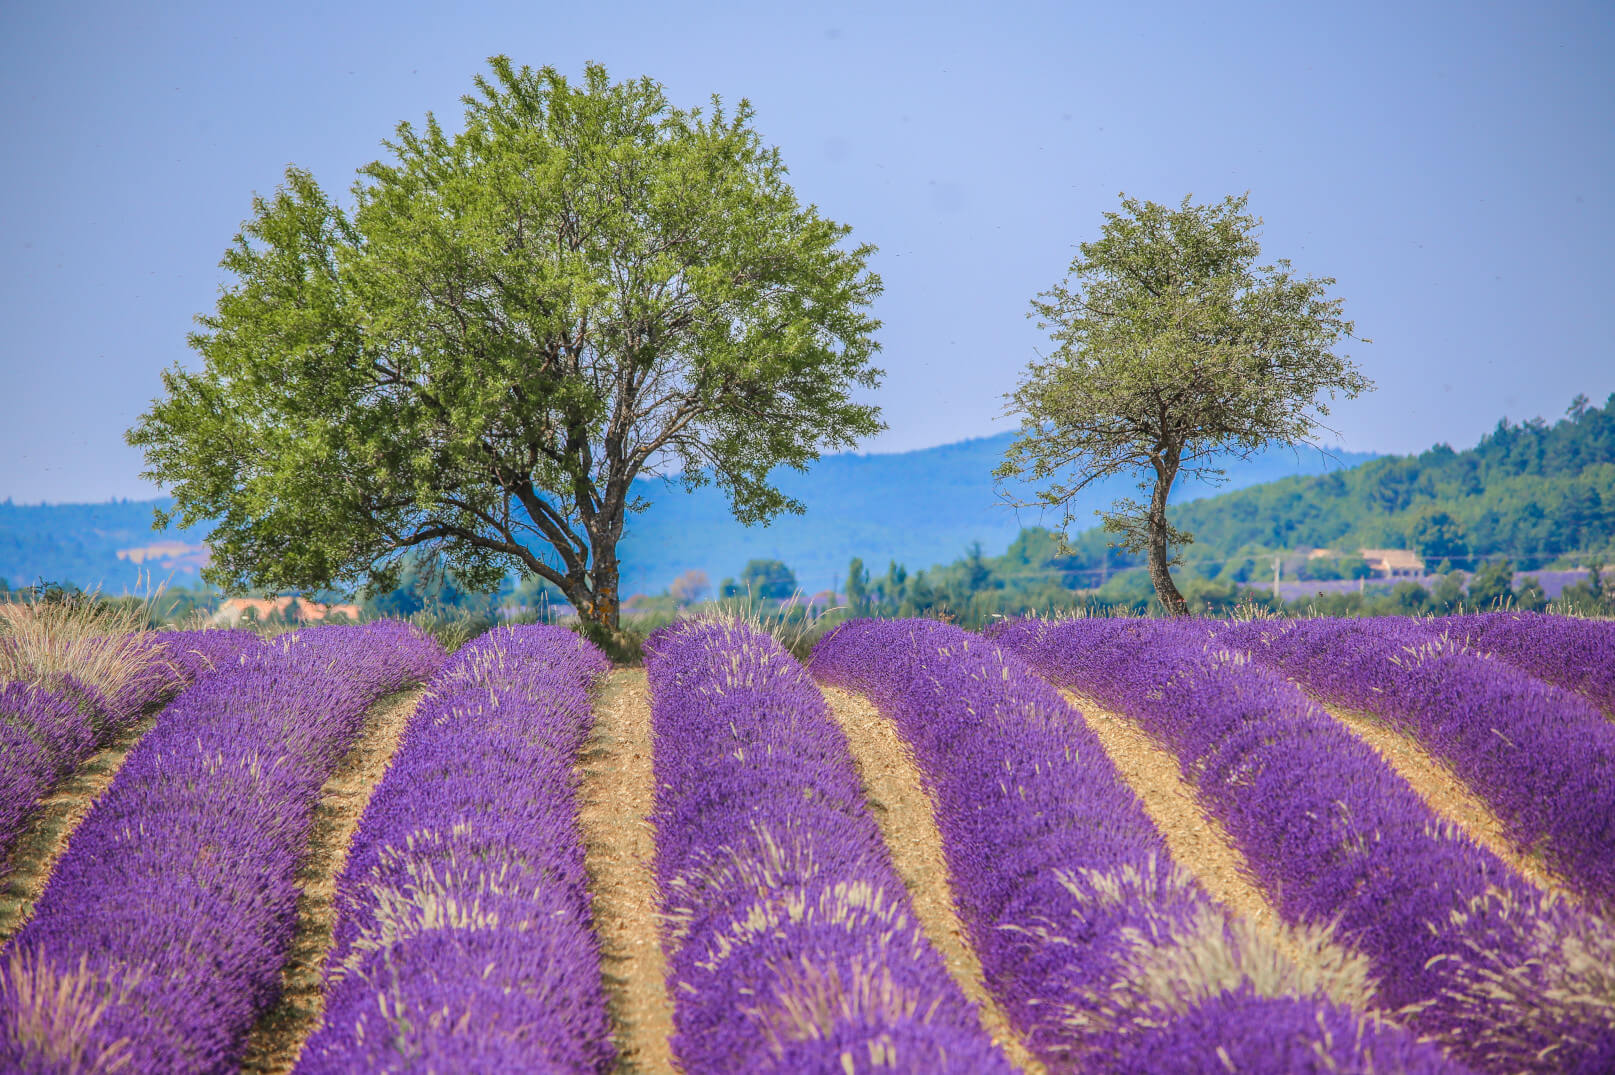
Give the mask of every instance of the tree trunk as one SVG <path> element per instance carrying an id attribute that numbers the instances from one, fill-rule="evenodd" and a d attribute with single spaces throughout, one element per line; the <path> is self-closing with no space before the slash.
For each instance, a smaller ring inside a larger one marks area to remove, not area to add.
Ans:
<path id="1" fill-rule="evenodd" d="M 1171 577 L 1168 561 L 1168 531 L 1166 519 L 1166 506 L 1169 492 L 1178 468 L 1179 450 L 1174 448 L 1167 451 L 1165 458 L 1156 464 L 1157 479 L 1152 495 L 1148 518 L 1148 570 L 1159 600 L 1169 613 L 1175 616 L 1187 616 L 1189 612 L 1186 601 L 1176 587 Z"/>
<path id="2" fill-rule="evenodd" d="M 593 584 L 587 606 L 579 609 L 580 617 L 586 621 L 613 633 L 619 628 L 620 601 L 619 594 L 619 566 L 614 547 L 603 543 L 595 549 L 595 564 L 589 573 Z"/>

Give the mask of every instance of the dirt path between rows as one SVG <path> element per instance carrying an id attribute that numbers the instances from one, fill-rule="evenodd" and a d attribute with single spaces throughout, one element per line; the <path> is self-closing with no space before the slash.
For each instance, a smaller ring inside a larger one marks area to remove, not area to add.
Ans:
<path id="1" fill-rule="evenodd" d="M 26 925 L 59 860 L 65 854 L 72 836 L 97 800 L 110 785 L 136 744 L 156 725 L 156 712 L 123 729 L 107 746 L 90 755 L 44 799 L 13 847 L 10 871 L 0 889 L 0 946 L 4 945 Z"/>
<path id="2" fill-rule="evenodd" d="M 644 669 L 619 669 L 609 674 L 594 693 L 592 730 L 580 763 L 579 814 L 595 931 L 600 941 L 602 970 L 621 1075 L 659 1075 L 677 1070 L 669 1042 L 673 1029 L 673 1009 L 666 982 L 667 968 L 660 937 L 660 897 L 654 873 L 655 833 L 649 818 L 655 796 L 649 689 Z"/>
<path id="3" fill-rule="evenodd" d="M 406 726 L 426 691 L 422 686 L 384 697 L 369 710 L 359 736 L 323 788 L 315 811 L 311 841 L 298 868 L 298 923 L 282 976 L 282 993 L 278 1002 L 261 1016 L 248 1038 L 241 1071 L 253 1075 L 282 1075 L 292 1070 L 309 1036 L 318 1027 L 324 1012 L 323 970 L 333 938 L 336 914 L 335 883 L 345 864 L 362 815 L 398 749 Z"/>
<path id="4" fill-rule="evenodd" d="M 1203 806 L 1194 787 L 1182 778 L 1179 760 L 1173 753 L 1158 744 L 1134 722 L 1097 704 L 1093 699 L 1065 689 L 1061 693 L 1077 709 L 1124 780 L 1142 802 L 1144 810 L 1162 836 L 1174 861 L 1194 876 L 1211 897 L 1239 915 L 1263 924 L 1279 925 L 1283 920 L 1255 879 L 1247 860 L 1214 814 Z"/>
<path id="5" fill-rule="evenodd" d="M 1012 1063 L 1021 1071 L 1042 1075 L 1048 1070 L 1034 1055 L 986 987 L 980 961 L 956 912 L 951 883 L 933 806 L 911 752 L 894 725 L 863 696 L 834 688 L 820 688 L 847 740 L 873 814 L 900 876 L 904 881 L 925 934 L 942 955 L 947 968 L 968 999 L 978 1006 L 983 1027 Z"/>
<path id="6" fill-rule="evenodd" d="M 1536 887 L 1553 892 L 1575 907 L 1581 905 L 1577 894 L 1545 867 L 1539 856 L 1522 854 L 1511 840 L 1498 816 L 1445 765 L 1411 736 L 1395 730 L 1373 714 L 1324 705 L 1327 713 L 1374 749 L 1439 817 L 1452 822 L 1465 834 L 1492 853 Z"/>

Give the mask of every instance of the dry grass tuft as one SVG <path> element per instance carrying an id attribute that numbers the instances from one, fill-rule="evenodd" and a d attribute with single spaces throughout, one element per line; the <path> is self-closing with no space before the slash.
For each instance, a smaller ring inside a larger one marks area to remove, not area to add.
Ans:
<path id="1" fill-rule="evenodd" d="M 92 689 L 110 703 L 122 697 L 130 685 L 168 662 L 161 649 L 151 644 L 155 633 L 147 629 L 145 610 L 127 606 L 105 606 L 91 599 L 54 602 L 0 602 L 0 682 L 13 681 L 59 690 L 68 675 Z"/>
<path id="2" fill-rule="evenodd" d="M 1615 1023 L 1615 933 L 1606 922 L 1591 915 L 1553 913 L 1559 897 L 1550 894 L 1542 903 L 1519 903 L 1500 890 L 1494 889 L 1452 913 L 1452 923 L 1466 937 L 1467 953 L 1450 959 L 1448 995 L 1458 1000 L 1459 1019 L 1440 1036 L 1446 1046 L 1483 1061 L 1485 1070 L 1542 1072 L 1568 1069 L 1589 1070 L 1587 1059 L 1608 1048 Z M 1525 933 L 1529 950 L 1523 960 L 1518 953 L 1491 949 L 1486 937 L 1492 933 Z"/>
<path id="3" fill-rule="evenodd" d="M 829 1039 L 838 1025 L 849 1022 L 876 1025 L 911 1020 L 928 1023 L 939 1000 L 922 1011 L 917 991 L 894 982 L 889 968 L 883 965 L 870 966 L 856 960 L 844 980 L 837 966 L 822 967 L 805 958 L 777 969 L 781 988 L 774 992 L 770 1003 L 742 1011 L 756 1021 L 776 1058 L 782 1057 L 790 1043 Z"/>
<path id="4" fill-rule="evenodd" d="M 70 1073 L 114 1073 L 125 1069 L 130 1062 L 129 1039 L 121 1038 L 91 1051 L 89 1035 L 114 1001 L 101 977 L 87 968 L 87 955 L 81 955 L 77 967 L 63 971 L 47 958 L 29 957 L 12 950 L 0 991 L 8 994 L 8 1006 L 13 1015 L 5 1030 L 24 1053 L 52 1065 L 52 1070 Z"/>

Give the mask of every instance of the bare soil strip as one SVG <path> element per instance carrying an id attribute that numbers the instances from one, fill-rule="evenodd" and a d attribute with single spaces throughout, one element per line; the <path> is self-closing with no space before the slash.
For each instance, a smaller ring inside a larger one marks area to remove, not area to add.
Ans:
<path id="1" fill-rule="evenodd" d="M 619 1060 L 617 1070 L 624 1075 L 659 1075 L 677 1070 L 670 1045 L 674 1010 L 666 986 L 666 961 L 660 938 L 660 897 L 654 872 L 655 834 L 650 819 L 654 793 L 653 759 L 649 689 L 643 668 L 611 671 L 596 691 L 593 704 L 594 723 L 580 763 L 579 815 L 595 930 L 600 942 L 602 968 Z"/>
<path id="2" fill-rule="evenodd" d="M 983 1027 L 1018 1069 L 1042 1075 L 1047 1069 L 1031 1052 L 985 985 L 981 964 L 956 913 L 951 881 L 932 804 L 910 750 L 891 721 L 880 714 L 865 697 L 834 688 L 823 688 L 823 693 L 848 742 L 874 816 L 892 856 L 896 870 L 906 885 L 924 932 L 940 952 L 949 971 L 968 999 L 979 1006 Z"/>
<path id="3" fill-rule="evenodd" d="M 241 1072 L 256 1075 L 290 1073 L 306 1041 L 319 1024 L 324 1011 L 323 969 L 333 937 L 336 914 L 334 900 L 336 879 L 342 871 L 362 815 L 399 746 L 404 729 L 425 693 L 423 686 L 386 697 L 370 708 L 357 740 L 322 789 L 315 813 L 311 841 L 298 870 L 298 925 L 283 972 L 281 998 L 260 1019 L 249 1036 Z"/>
<path id="4" fill-rule="evenodd" d="M 10 862 L 12 867 L 0 889 L 0 946 L 5 944 L 24 927 L 72 836 L 98 798 L 111 783 L 135 745 L 155 724 L 158 716 L 154 712 L 120 732 L 107 746 L 91 755 L 44 799 L 14 846 Z"/>
<path id="5" fill-rule="evenodd" d="M 1193 786 L 1182 779 L 1179 761 L 1175 754 L 1159 745 L 1133 721 L 1099 706 L 1090 698 L 1071 691 L 1061 691 L 1078 710 L 1125 781 L 1141 801 L 1148 816 L 1162 836 L 1175 862 L 1193 875 L 1211 896 L 1237 914 L 1257 922 L 1277 925 L 1281 920 L 1272 902 L 1258 884 L 1248 863 L 1214 814 L 1203 807 Z"/>
<path id="6" fill-rule="evenodd" d="M 1414 738 L 1395 730 L 1372 714 L 1325 706 L 1326 711 L 1379 753 L 1397 774 L 1430 806 L 1437 816 L 1454 822 L 1464 833 L 1540 889 L 1555 892 L 1572 905 L 1581 906 L 1577 895 L 1545 867 L 1539 854 L 1522 854 L 1508 837 L 1501 821 L 1446 765 L 1423 748 Z"/>

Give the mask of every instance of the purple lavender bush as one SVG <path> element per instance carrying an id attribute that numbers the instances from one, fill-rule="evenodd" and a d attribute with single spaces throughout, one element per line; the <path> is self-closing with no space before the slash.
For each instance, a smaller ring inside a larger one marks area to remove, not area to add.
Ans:
<path id="1" fill-rule="evenodd" d="M 0 877 L 9 872 L 11 848 L 43 796 L 96 748 L 96 733 L 86 706 L 56 692 L 21 683 L 0 684 Z"/>
<path id="2" fill-rule="evenodd" d="M 1527 855 L 1540 849 L 1546 866 L 1579 895 L 1607 915 L 1615 912 L 1615 727 L 1588 699 L 1537 679 L 1512 665 L 1466 651 L 1454 636 L 1436 634 L 1422 621 L 1399 619 L 1376 620 L 1259 621 L 1222 630 L 1217 636 L 1294 679 L 1301 687 L 1328 703 L 1373 712 L 1419 741 L 1495 811 L 1514 847 Z"/>
<path id="3" fill-rule="evenodd" d="M 1224 1070 L 1217 1047 L 1233 1048 L 1251 1072 L 1355 1070 L 1372 1060 L 1387 1071 L 1460 1071 L 1435 1048 L 1363 1014 L 1361 1004 L 1371 989 L 1358 968 L 1342 967 L 1337 975 L 1304 966 L 1263 974 L 1254 967 L 1272 963 L 1272 939 L 1227 919 L 1196 884 L 1174 867 L 1160 836 L 1090 730 L 1063 698 L 1019 660 L 985 639 L 934 621 L 858 620 L 839 626 L 815 648 L 810 668 L 821 681 L 863 693 L 895 723 L 913 751 L 934 801 L 960 912 L 982 961 L 986 980 L 1034 1051 L 1055 1071 Z M 1313 1024 L 1305 1043 L 1315 1067 L 1293 1065 L 1298 1051 L 1272 1044 L 1269 1023 Z M 1198 1038 L 1178 1026 L 1183 1020 L 1215 1028 Z M 1136 1066 L 1140 1057 L 1171 1057 L 1167 1067 Z M 1358 1003 L 1355 1013 L 1331 998 L 1342 993 Z"/>
<path id="4" fill-rule="evenodd" d="M 707 1073 L 920 1071 L 963 1074 L 1011 1071 L 925 935 L 872 816 L 845 740 L 805 670 L 772 637 L 742 623 L 680 622 L 655 633 L 645 644 L 655 750 L 657 871 L 663 897 L 670 986 L 676 999 L 674 1049 L 687 1075 Z"/>
<path id="5" fill-rule="evenodd" d="M 1504 661 L 1543 681 L 1584 695 L 1615 717 L 1615 622 L 1515 611 L 1497 612 L 1439 617 L 1427 622 L 1429 629 L 1448 635 L 1474 652 Z"/>
<path id="6" fill-rule="evenodd" d="M 1205 625 L 1098 619 L 1055 622 L 1021 621 L 996 627 L 993 638 L 1022 655 L 1045 676 L 1123 713 L 1177 753 L 1185 777 L 1224 824 L 1284 919 L 1294 922 L 1338 921 L 1342 938 L 1370 957 L 1379 980 L 1379 1001 L 1480 1071 L 1576 1071 L 1608 1046 L 1615 1032 L 1615 988 L 1601 1004 L 1553 1004 L 1547 978 L 1521 968 L 1563 967 L 1565 944 L 1599 932 L 1601 924 L 1536 891 L 1495 858 L 1437 817 L 1380 757 L 1287 681 L 1240 653 L 1209 642 Z M 1473 972 L 1480 960 L 1535 982 L 1507 1004 Z M 1600 971 L 1559 976 L 1602 991 Z M 1541 1050 L 1557 1043 L 1550 1063 Z"/>
<path id="7" fill-rule="evenodd" d="M 296 866 L 307 845 L 320 789 L 355 738 L 369 706 L 383 695 L 429 676 L 445 658 L 435 643 L 406 624 L 384 623 L 283 636 L 196 683 L 164 711 L 77 831 L 26 927 L 13 939 L 0 972 L 0 1071 L 118 1070 L 129 1074 L 232 1071 L 253 1022 L 278 996 L 281 969 L 296 927 Z"/>
<path id="8" fill-rule="evenodd" d="M 69 673 L 51 678 L 50 687 L 19 683 L 0 684 L 0 877 L 9 872 L 11 852 L 26 822 L 52 788 L 123 727 L 151 707 L 162 703 L 230 653 L 238 654 L 259 640 L 245 631 L 145 632 L 140 639 L 156 652 L 111 699 Z"/>
<path id="9" fill-rule="evenodd" d="M 310 1039 L 295 1070 L 302 1075 L 396 1071 L 607 1072 L 615 1062 L 584 870 L 573 768 L 591 720 L 588 689 L 610 666 L 602 652 L 563 627 L 523 626 L 498 628 L 463 646 L 431 681 L 427 699 L 410 719 L 398 752 L 368 806 L 337 886 L 338 926 L 327 972 L 328 1001 L 323 1024 Z"/>

